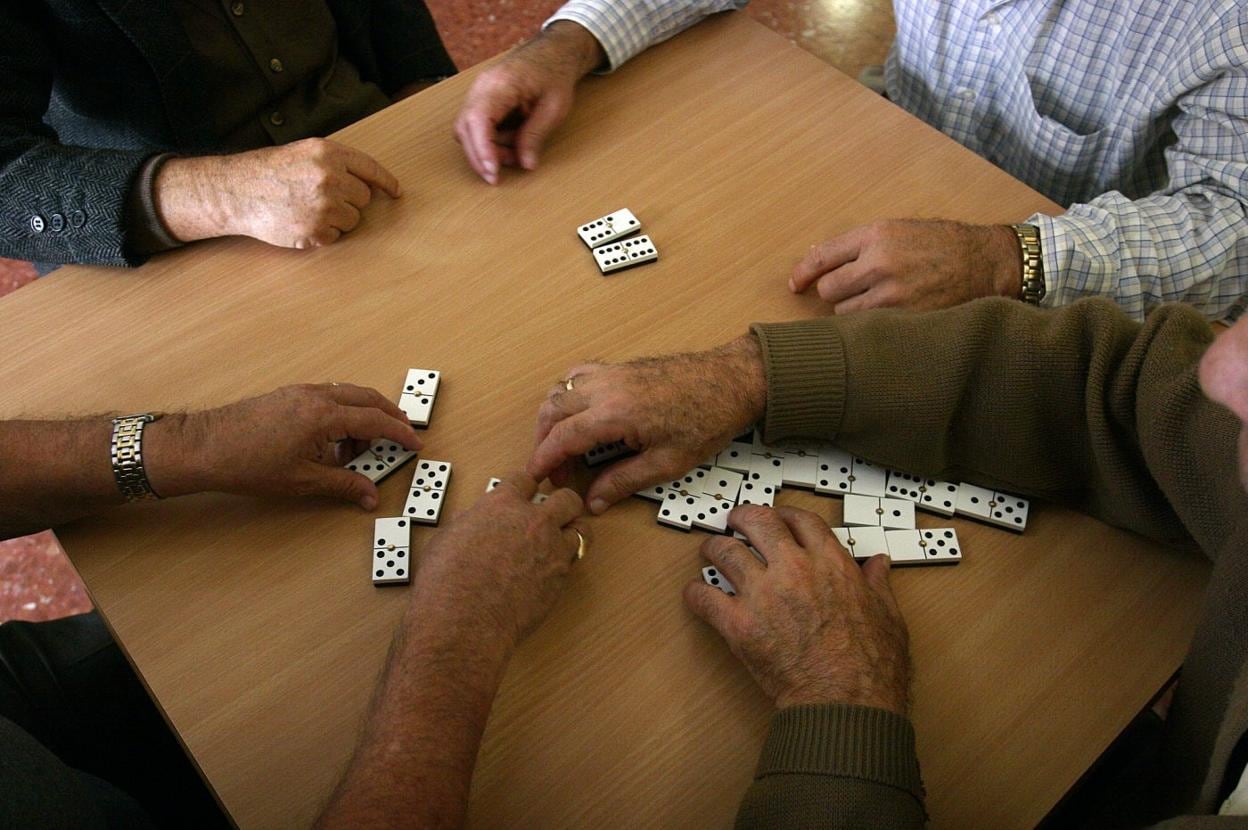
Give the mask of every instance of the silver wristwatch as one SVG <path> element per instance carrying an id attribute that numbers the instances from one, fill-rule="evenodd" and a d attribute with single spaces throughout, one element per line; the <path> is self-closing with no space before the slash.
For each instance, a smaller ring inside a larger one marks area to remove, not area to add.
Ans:
<path id="1" fill-rule="evenodd" d="M 145 413 L 114 418 L 110 450 L 113 473 L 119 490 L 128 502 L 155 500 L 159 498 L 150 485 L 145 471 L 142 444 L 143 432 L 146 425 L 160 419 L 162 413 Z"/>
<path id="2" fill-rule="evenodd" d="M 1046 283 L 1044 273 L 1039 229 L 1035 225 L 1025 224 L 1014 224 L 1010 226 L 1018 240 L 1022 255 L 1022 287 L 1020 300 L 1037 306 L 1046 294 Z"/>

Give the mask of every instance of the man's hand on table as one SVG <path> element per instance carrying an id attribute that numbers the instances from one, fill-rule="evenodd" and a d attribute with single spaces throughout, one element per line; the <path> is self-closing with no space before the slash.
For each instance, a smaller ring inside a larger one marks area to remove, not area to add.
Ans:
<path id="1" fill-rule="evenodd" d="M 907 629 L 889 586 L 888 555 L 876 555 L 860 568 L 838 543 L 824 520 L 809 511 L 748 505 L 735 508 L 729 518 L 730 527 L 743 533 L 767 561 L 764 565 L 738 539 L 713 535 L 702 544 L 702 553 L 737 589 L 734 598 L 698 579 L 685 586 L 684 597 L 689 609 L 716 629 L 778 708 L 807 704 L 847 703 L 884 709 L 906 716 L 911 672 Z"/>
<path id="2" fill-rule="evenodd" d="M 221 156 L 170 159 L 160 169 L 154 182 L 155 202 L 161 219 L 172 236 L 183 242 L 233 235 L 249 236 L 279 247 L 304 249 L 329 245 L 359 224 L 362 210 L 370 203 L 377 189 L 396 199 L 402 192 L 396 177 L 364 152 L 330 140 L 312 137 L 286 145 Z"/>
<path id="3" fill-rule="evenodd" d="M 560 594 L 580 543 L 574 528 L 588 541 L 590 532 L 579 518 L 585 510 L 581 498 L 572 489 L 557 489 L 541 505 L 530 502 L 537 490 L 537 481 L 521 472 L 503 478 L 501 485 L 479 498 L 472 508 L 454 517 L 422 550 L 412 600 L 415 625 L 426 626 L 444 610 L 452 630 L 460 625 L 473 630 L 446 634 L 449 641 L 474 641 L 483 626 L 498 634 L 511 645 L 541 624 Z"/>
<path id="4" fill-rule="evenodd" d="M 585 28 L 568 21 L 557 21 L 536 37 L 510 53 L 494 66 L 482 72 L 472 85 L 455 125 L 455 133 L 473 170 L 490 184 L 496 184 L 501 166 L 520 166 L 528 171 L 536 168 L 544 140 L 565 119 L 573 104 L 575 83 L 605 60 L 605 55 L 597 41 Z"/>
<path id="5" fill-rule="evenodd" d="M 370 440 L 387 439 L 414 450 L 423 446 L 402 410 L 376 390 L 346 384 L 291 386 L 215 409 L 181 415 L 170 415 L 150 425 L 144 436 L 147 473 L 154 490 L 165 498 L 204 490 L 263 496 L 326 496 L 351 501 L 370 511 L 377 505 L 377 486 L 360 474 L 341 466 L 366 449 Z"/>
<path id="6" fill-rule="evenodd" d="M 609 465 L 591 484 L 586 498 L 591 511 L 596 514 L 641 488 L 680 477 L 758 420 L 765 406 L 766 380 L 758 340 L 749 334 L 719 348 L 704 352 L 638 360 L 622 364 L 587 364 L 568 370 L 574 388 L 570 392 L 562 382 L 556 385 L 539 411 L 535 448 L 527 470 L 538 481 L 550 476 L 557 484 L 566 481 L 574 459 L 597 445 L 622 440 L 640 454 Z"/>
<path id="7" fill-rule="evenodd" d="M 995 296 L 1019 297 L 1022 286 L 1022 259 L 1016 235 L 1008 226 L 978 225 L 932 220 L 888 220 L 860 226 L 813 247 L 795 269 L 789 281 L 790 290 L 799 294 L 814 285 L 819 296 L 832 305 L 836 314 L 878 307 L 901 307 L 917 310 L 951 307 L 980 297 Z"/>
<path id="8" fill-rule="evenodd" d="M 320 828 L 393 827 L 396 815 L 413 827 L 462 827 L 477 752 L 493 701 L 515 644 L 545 618 L 561 593 L 579 546 L 576 530 L 589 539 L 580 520 L 584 504 L 571 489 L 556 490 L 542 505 L 530 502 L 538 483 L 523 473 L 515 473 L 434 535 L 422 550 L 412 586 L 408 610 L 395 638 L 364 736 L 345 775 L 316 826 Z"/>

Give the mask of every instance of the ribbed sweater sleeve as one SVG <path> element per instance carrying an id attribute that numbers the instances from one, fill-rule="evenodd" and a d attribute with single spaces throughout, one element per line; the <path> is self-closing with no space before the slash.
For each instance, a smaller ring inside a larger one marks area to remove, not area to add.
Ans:
<path id="1" fill-rule="evenodd" d="M 775 716 L 759 762 L 756 778 L 743 800 L 735 825 L 739 828 L 827 827 L 832 828 L 922 828 L 925 816 L 913 728 L 907 719 L 881 709 L 849 705 L 797 706 L 781 710 Z"/>
<path id="2" fill-rule="evenodd" d="M 1208 552 L 1233 531 L 1236 512 L 1248 501 L 1238 487 L 1235 440 L 1239 427 L 1232 413 L 1202 396 L 1197 376 L 1199 359 L 1213 337 L 1207 322 L 1187 305 L 1162 306 L 1139 325 L 1106 300 L 1092 299 L 1051 311 L 1007 300 L 985 299 L 947 310 L 922 314 L 880 311 L 752 327 L 762 346 L 768 381 L 765 440 L 823 439 L 880 464 L 945 480 L 964 481 L 1061 503 L 1159 540 L 1195 540 Z"/>

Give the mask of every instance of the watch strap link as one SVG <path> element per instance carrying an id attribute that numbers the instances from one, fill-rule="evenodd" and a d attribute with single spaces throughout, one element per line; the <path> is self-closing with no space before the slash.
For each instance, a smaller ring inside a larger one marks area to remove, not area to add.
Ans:
<path id="1" fill-rule="evenodd" d="M 110 450 L 113 473 L 119 490 L 128 502 L 152 501 L 159 498 L 152 488 L 145 472 L 142 448 L 143 431 L 146 425 L 156 420 L 157 416 L 150 414 L 140 414 L 114 418 Z"/>

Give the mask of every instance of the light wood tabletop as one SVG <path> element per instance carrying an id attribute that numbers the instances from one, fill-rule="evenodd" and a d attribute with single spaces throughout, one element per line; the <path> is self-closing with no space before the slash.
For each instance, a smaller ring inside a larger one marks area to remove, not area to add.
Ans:
<path id="1" fill-rule="evenodd" d="M 828 313 L 816 298 L 789 294 L 786 277 L 810 244 L 875 217 L 928 216 L 1008 223 L 1055 205 L 743 15 L 716 18 L 638 58 L 616 74 L 583 83 L 574 115 L 554 136 L 536 174 L 507 173 L 497 188 L 475 179 L 452 137 L 451 124 L 474 72 L 467 72 L 343 131 L 338 138 L 371 153 L 399 176 L 407 193 L 369 206 L 362 227 L 328 249 L 299 253 L 237 238 L 189 246 L 133 271 L 68 267 L 0 301 L 0 353 L 6 354 L 0 417 L 203 407 L 295 382 L 349 380 L 396 395 L 407 367 L 440 368 L 444 380 L 422 456 L 454 462 L 447 515 L 474 502 L 490 477 L 522 466 L 531 448 L 534 414 L 549 387 L 575 362 L 711 347 L 746 330 L 748 324 Z M 60 538 L 127 653 L 231 814 L 245 828 L 305 826 L 317 812 L 348 758 L 408 590 L 374 588 L 367 577 L 373 515 L 337 503 L 202 496 L 121 510 L 59 530 Z M 914 717 L 933 827 L 1029 827 L 1039 820 L 1176 669 L 1189 639 L 1207 570 L 1202 563 L 1067 511 L 1037 504 L 1024 536 L 954 519 L 966 554 L 957 568 L 900 570 L 892 579 L 912 631 L 916 670 Z M 684 610 L 679 590 L 699 573 L 699 537 L 656 526 L 654 504 L 633 498 L 592 523 L 596 540 L 547 623 L 518 649 L 496 703 L 480 756 L 469 816 L 473 827 L 727 827 L 750 779 L 771 712 L 768 702 L 714 632 Z M 659 262 L 604 279 L 575 233 L 578 224 L 623 206 L 635 211 L 661 251 Z M 787 490 L 778 499 L 840 521 L 840 501 Z M 399 513 L 410 470 L 383 482 L 378 517 Z M 414 550 L 434 531 L 417 528 Z"/>

